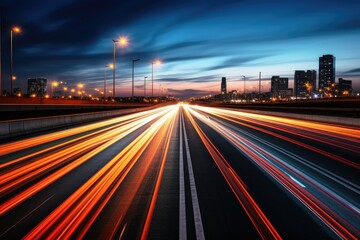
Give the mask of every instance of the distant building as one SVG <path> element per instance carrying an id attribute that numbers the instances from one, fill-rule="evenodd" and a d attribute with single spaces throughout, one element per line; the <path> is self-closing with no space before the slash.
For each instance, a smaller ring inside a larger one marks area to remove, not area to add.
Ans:
<path id="1" fill-rule="evenodd" d="M 222 77 L 221 84 L 221 94 L 226 94 L 227 92 L 226 81 L 226 77 Z"/>
<path id="2" fill-rule="evenodd" d="M 282 78 L 279 76 L 272 76 L 271 81 L 271 87 L 270 91 L 271 93 L 271 97 L 274 97 L 279 98 L 277 97 L 284 98 L 291 97 L 292 95 L 292 89 L 289 89 L 288 86 L 288 82 L 289 82 L 288 78 Z"/>
<path id="3" fill-rule="evenodd" d="M 310 97 L 313 91 L 315 91 L 316 81 L 316 71 L 314 70 L 306 70 L 308 71 L 301 70 L 297 70 L 295 71 L 294 82 L 294 93 L 295 97 L 299 97 L 302 98 L 306 97 Z"/>
<path id="4" fill-rule="evenodd" d="M 27 91 L 29 96 L 34 95 L 38 97 L 42 97 L 46 94 L 47 86 L 47 79 L 45 78 L 28 78 L 28 87 Z"/>
<path id="5" fill-rule="evenodd" d="M 342 78 L 339 78 L 338 88 L 339 90 L 340 95 L 343 96 L 351 95 L 352 93 L 352 81 L 350 80 L 346 80 Z"/>
<path id="6" fill-rule="evenodd" d="M 281 90 L 287 90 L 288 88 L 288 78 L 282 78 L 279 76 L 272 76 L 271 81 L 271 93 L 275 93 Z"/>
<path id="7" fill-rule="evenodd" d="M 319 84 L 318 88 L 319 92 L 323 92 L 328 87 L 332 84 L 335 83 L 335 57 L 332 55 L 324 55 L 321 57 L 319 57 Z"/>

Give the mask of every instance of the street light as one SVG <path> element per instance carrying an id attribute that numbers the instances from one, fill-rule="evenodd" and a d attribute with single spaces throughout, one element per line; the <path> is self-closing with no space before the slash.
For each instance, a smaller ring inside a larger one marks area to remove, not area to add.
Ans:
<path id="1" fill-rule="evenodd" d="M 134 63 L 140 60 L 141 59 L 133 59 L 132 62 L 132 102 L 134 99 Z"/>
<path id="2" fill-rule="evenodd" d="M 52 96 L 54 99 L 54 87 L 57 87 L 59 85 L 58 82 L 54 81 L 56 82 L 52 82 L 51 85 L 51 90 Z"/>
<path id="3" fill-rule="evenodd" d="M 148 78 L 148 76 L 145 76 L 144 79 L 144 99 L 146 96 L 146 78 Z"/>
<path id="4" fill-rule="evenodd" d="M 245 97 L 245 81 L 246 77 L 244 75 L 240 76 L 243 77 L 244 84 L 243 93 Z"/>
<path id="5" fill-rule="evenodd" d="M 12 97 L 13 91 L 13 83 L 12 83 L 14 79 L 13 68 L 13 45 L 12 41 L 13 37 L 13 32 L 18 33 L 22 32 L 20 31 L 22 30 L 18 27 L 12 27 L 10 33 L 10 94 Z"/>
<path id="6" fill-rule="evenodd" d="M 127 46 L 128 42 L 127 38 L 123 37 L 122 37 L 118 40 L 112 40 L 113 42 L 113 87 L 112 94 L 113 100 L 115 97 L 115 76 L 116 60 L 116 43 L 120 43 L 118 44 L 123 47 Z"/>
<path id="7" fill-rule="evenodd" d="M 114 69 L 114 65 L 112 64 L 107 64 L 109 65 L 105 65 L 104 68 L 104 101 L 106 98 L 106 68 L 108 67 Z"/>
<path id="8" fill-rule="evenodd" d="M 160 65 L 161 63 L 161 61 L 159 60 L 154 60 L 156 61 L 152 61 L 152 99 L 153 97 L 153 88 L 154 74 L 154 63 L 156 65 Z"/>

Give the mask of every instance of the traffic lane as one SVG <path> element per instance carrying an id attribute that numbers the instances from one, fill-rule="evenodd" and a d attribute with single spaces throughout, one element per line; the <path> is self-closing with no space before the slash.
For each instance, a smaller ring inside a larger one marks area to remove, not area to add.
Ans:
<path id="1" fill-rule="evenodd" d="M 275 128 L 269 128 L 253 123 L 249 120 L 244 121 L 244 120 L 233 122 L 233 119 L 226 119 L 201 111 L 201 113 L 219 122 L 223 122 L 234 127 L 239 134 L 244 135 L 251 135 L 256 137 L 250 137 L 252 140 L 256 138 L 260 139 L 257 144 L 264 144 L 260 141 L 267 140 L 271 144 L 277 146 L 280 150 L 282 146 L 287 146 L 282 148 L 286 151 L 290 151 L 294 155 L 299 156 L 303 159 L 312 159 L 311 164 L 315 165 L 319 168 L 335 174 L 341 178 L 345 179 L 354 183 L 354 185 L 359 185 L 358 172 L 357 168 L 344 163 L 343 161 L 357 163 L 359 162 L 357 153 L 349 150 L 345 155 L 344 153 L 344 149 L 326 145 L 326 143 L 317 142 L 316 139 L 302 138 L 296 135 L 289 133 L 280 131 Z M 304 167 L 304 164 L 294 161 L 287 157 L 295 166 Z M 351 142 L 352 146 L 356 147 L 357 146 L 356 142 Z M 279 131 L 275 136 L 272 134 L 277 132 Z M 310 168 L 306 171 L 312 171 Z M 286 137 L 283 140 L 282 137 Z M 338 140 L 343 142 L 343 140 Z"/>
<path id="2" fill-rule="evenodd" d="M 143 126 L 143 127 L 132 133 L 101 152 L 79 166 L 39 192 L 20 204 L 4 215 L 2 219 L 7 219 L 1 225 L 1 233 L 7 232 L 4 236 L 14 239 L 18 239 L 23 237 L 42 220 L 74 192 L 83 185 L 86 181 L 103 167 L 111 159 L 137 137 L 141 133 L 149 126 Z M 30 185 L 25 185 L 25 186 L 17 190 L 13 193 L 5 196 L 1 200 L 4 202 L 14 195 L 19 193 Z M 54 169 L 43 176 L 40 180 L 45 178 L 50 175 L 58 169 Z M 151 126 L 151 122 L 147 124 Z"/>
<path id="3" fill-rule="evenodd" d="M 220 172 L 209 153 L 204 146 L 198 134 L 197 134 L 188 118 L 184 114 L 185 120 L 185 125 L 187 133 L 196 185 L 197 189 L 200 208 L 206 238 L 215 239 L 260 239 L 258 233 L 234 195 L 231 189 Z M 188 206 L 190 201 L 186 201 L 188 209 Z M 187 170 L 187 165 L 185 160 L 186 168 Z"/>
<path id="4" fill-rule="evenodd" d="M 359 180 L 357 177 L 356 169 L 347 165 L 342 165 L 343 168 L 335 168 L 328 164 L 326 165 L 318 164 L 323 160 L 329 161 L 329 159 L 322 154 L 320 154 L 316 151 L 310 151 L 309 149 L 303 148 L 291 142 L 282 142 L 282 145 L 275 144 L 277 139 L 270 134 L 266 135 L 259 135 L 254 131 L 241 130 L 238 124 L 233 122 L 222 119 L 216 119 L 218 117 L 210 116 L 212 120 L 216 121 L 230 129 L 234 132 L 249 139 L 253 143 L 265 151 L 274 155 L 279 159 L 291 165 L 295 169 L 300 170 L 302 174 L 315 180 L 315 183 L 319 183 L 338 195 L 339 198 L 344 199 L 352 204 L 352 205 L 357 206 L 357 200 L 360 190 L 358 184 Z M 331 202 L 327 204 L 333 205 Z"/>
<path id="5" fill-rule="evenodd" d="M 179 136 L 179 114 L 176 119 L 173 132 L 171 137 L 170 144 L 166 160 L 163 176 L 155 209 L 152 221 L 148 238 L 151 239 L 175 239 L 179 238 L 179 145 L 180 141 Z"/>
<path id="6" fill-rule="evenodd" d="M 269 220 L 284 239 L 310 238 L 324 239 L 329 238 L 328 232 L 321 227 L 321 222 L 312 217 L 298 201 L 265 173 L 260 169 L 231 144 L 218 133 L 208 126 L 197 119 L 196 121 L 219 151 L 221 152 L 230 165 L 235 171 L 246 185 L 249 192 Z"/>
<path id="7" fill-rule="evenodd" d="M 98 217 L 87 232 L 84 238 L 91 237 L 109 239 L 115 238 L 138 239 L 142 236 L 149 213 L 151 201 L 153 197 L 157 182 L 163 169 L 161 167 L 168 150 L 166 146 L 168 137 L 172 130 L 171 126 L 167 127 L 163 126 L 149 144 L 133 166 L 124 180 L 116 189 L 112 197 L 102 210 Z"/>
<path id="8" fill-rule="evenodd" d="M 169 123 L 177 109 L 173 108 L 138 136 L 134 141 L 127 145 L 125 149 L 119 153 L 107 164 L 60 205 L 43 221 L 26 236 L 26 240 L 35 237 L 51 237 L 62 236 L 66 238 L 72 236 L 82 238 L 86 233 L 113 195 L 116 190 L 122 183 L 145 149 L 159 130 L 168 128 Z"/>

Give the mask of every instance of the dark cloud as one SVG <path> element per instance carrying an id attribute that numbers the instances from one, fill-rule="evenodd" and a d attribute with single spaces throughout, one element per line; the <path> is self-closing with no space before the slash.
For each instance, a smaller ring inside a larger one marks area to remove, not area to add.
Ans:
<path id="1" fill-rule="evenodd" d="M 239 57 L 233 58 L 226 60 L 221 64 L 203 69 L 205 71 L 215 70 L 228 68 L 233 67 L 241 66 L 242 65 L 249 62 L 263 58 L 268 56 L 260 55 L 262 56 L 255 56 Z"/>
<path id="2" fill-rule="evenodd" d="M 351 69 L 351 70 L 344 72 L 347 73 L 360 73 L 360 68 L 354 68 L 356 69 Z"/>
<path id="3" fill-rule="evenodd" d="M 137 46 L 118 53 L 119 76 L 129 81 L 131 69 L 131 58 L 142 58 L 136 65 L 138 74 L 149 75 L 149 63 L 156 57 L 160 57 L 167 65 L 168 69 L 196 59 L 202 61 L 199 71 L 176 72 L 172 75 L 157 75 L 158 81 L 199 83 L 217 80 L 219 76 L 207 76 L 206 71 L 223 69 L 251 64 L 252 61 L 278 54 L 275 49 L 261 54 L 262 48 L 247 51 L 247 45 L 263 46 L 264 42 L 269 46 L 275 41 L 283 41 L 320 36 L 339 36 L 343 33 L 360 30 L 360 15 L 351 10 L 360 7 L 359 1 L 347 1 L 343 5 L 334 0 L 329 0 L 325 6 L 319 1 L 306 0 L 295 6 L 287 1 L 259 1 L 255 2 L 234 0 L 185 0 L 181 1 L 161 0 L 148 1 L 144 0 L 122 1 L 70 0 L 55 1 L 41 0 L 30 1 L 20 0 L 2 0 L 5 23 L 4 35 L 8 36 L 9 27 L 17 22 L 23 29 L 23 33 L 19 36 L 14 37 L 14 61 L 16 74 L 23 79 L 36 75 L 61 78 L 71 81 L 91 80 L 93 85 L 99 83 L 103 73 L 102 68 L 104 64 L 112 61 L 112 36 L 116 37 L 124 31 L 131 31 Z M 8 74 L 9 37 L 5 37 L 3 43 L 4 74 Z M 209 61 L 217 57 L 230 58 L 220 63 Z M 346 76 L 358 73 L 359 68 L 347 71 Z M 109 44 L 105 46 L 99 44 L 105 38 L 109 38 Z M 256 31 L 246 32 L 247 24 Z M 191 77 L 192 72 L 204 77 Z M 238 52 L 237 48 L 241 48 L 248 52 Z M 233 27 L 227 29 L 227 23 Z M 284 59 L 287 63 L 292 61 Z M 244 57 L 233 57 L 237 55 Z M 334 9 L 339 10 L 338 14 Z"/>
<path id="4" fill-rule="evenodd" d="M 179 90 L 177 89 L 173 89 L 169 88 L 168 91 L 168 93 L 177 96 L 175 97 L 180 97 L 182 99 L 186 99 L 192 97 L 200 97 L 209 94 L 209 91 L 193 89 L 183 89 Z"/>

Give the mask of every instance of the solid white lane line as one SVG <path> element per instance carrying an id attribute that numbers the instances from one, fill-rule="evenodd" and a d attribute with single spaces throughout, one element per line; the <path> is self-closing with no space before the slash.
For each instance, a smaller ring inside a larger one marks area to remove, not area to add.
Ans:
<path id="1" fill-rule="evenodd" d="M 195 228 L 196 234 L 196 239 L 201 240 L 205 239 L 203 227 L 200 210 L 198 199 L 195 182 L 191 159 L 188 142 L 185 126 L 184 122 L 184 118 L 182 114 L 181 116 L 182 120 L 182 125 L 184 132 L 185 145 L 187 161 L 188 165 L 189 177 L 191 194 L 192 202 L 194 217 Z"/>
<path id="2" fill-rule="evenodd" d="M 180 127 L 180 142 L 179 169 L 179 219 L 179 240 L 186 240 L 187 238 L 186 215 L 186 211 L 185 190 L 184 170 L 183 147 L 183 141 L 182 126 L 181 115 L 182 117 L 182 112 L 180 111 L 179 125 Z"/>

